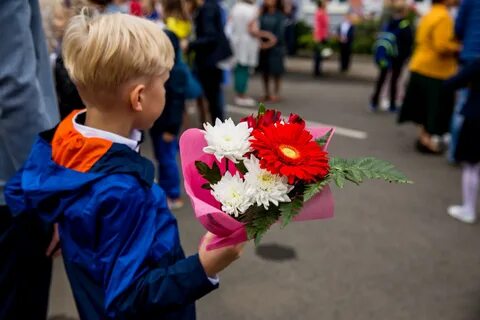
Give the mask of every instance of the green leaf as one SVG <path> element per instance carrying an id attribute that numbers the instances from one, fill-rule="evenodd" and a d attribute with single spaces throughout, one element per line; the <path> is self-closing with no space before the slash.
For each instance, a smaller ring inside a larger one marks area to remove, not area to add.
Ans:
<path id="1" fill-rule="evenodd" d="M 240 160 L 239 162 L 235 164 L 235 165 L 237 169 L 241 174 L 245 175 L 248 171 L 245 165 L 243 160 Z"/>
<path id="2" fill-rule="evenodd" d="M 266 111 L 266 107 L 264 103 L 260 103 L 259 106 L 258 112 L 258 116 L 260 116 L 264 115 Z"/>
<path id="3" fill-rule="evenodd" d="M 202 185 L 201 188 L 204 189 L 208 190 L 212 190 L 212 187 L 211 189 L 210 183 L 206 183 Z"/>
<path id="4" fill-rule="evenodd" d="M 391 182 L 407 184 L 413 183 L 400 171 L 394 167 L 394 165 L 386 161 L 371 157 L 356 159 L 352 159 L 330 158 L 330 165 L 331 169 L 330 174 L 338 187 L 342 188 L 347 180 L 358 185 L 368 179 L 379 179 Z"/>
<path id="5" fill-rule="evenodd" d="M 337 175 L 333 175 L 333 180 L 334 178 L 335 183 L 339 188 L 343 188 L 345 184 L 345 175 L 343 174 L 335 174 Z"/>
<path id="6" fill-rule="evenodd" d="M 303 195 L 303 201 L 306 202 L 322 191 L 324 187 L 328 185 L 330 181 L 330 177 L 328 176 L 322 180 L 318 182 L 306 185 L 305 188 Z"/>
<path id="7" fill-rule="evenodd" d="M 214 184 L 218 183 L 221 179 L 222 177 L 220 169 L 217 163 L 215 161 L 213 164 L 211 169 L 206 163 L 205 163 L 201 161 L 195 161 L 195 165 L 198 171 L 203 178 L 207 180 L 210 184 Z"/>
<path id="8" fill-rule="evenodd" d="M 288 203 L 284 203 L 279 206 L 282 220 L 282 228 L 286 227 L 291 221 L 300 211 L 303 205 L 303 196 L 299 195 L 301 196 L 296 196 L 292 201 Z"/>
<path id="9" fill-rule="evenodd" d="M 278 219 L 279 211 L 274 208 L 269 208 L 271 209 L 267 211 L 263 206 L 251 206 L 242 216 L 242 218 L 247 220 L 245 223 L 247 231 L 247 235 L 249 239 L 255 239 L 255 244 L 258 245 L 264 235 L 269 229 Z"/>
<path id="10" fill-rule="evenodd" d="M 320 137 L 316 139 L 315 140 L 320 147 L 326 146 L 325 145 L 328 141 L 333 132 L 333 129 L 330 129 L 326 134 L 321 137 Z"/>

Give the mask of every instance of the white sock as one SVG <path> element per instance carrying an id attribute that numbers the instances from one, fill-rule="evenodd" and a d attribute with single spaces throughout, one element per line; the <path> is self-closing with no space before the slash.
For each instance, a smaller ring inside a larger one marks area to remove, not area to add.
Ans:
<path id="1" fill-rule="evenodd" d="M 479 184 L 480 176 L 480 164 L 470 165 L 472 164 L 467 164 L 463 166 L 462 179 L 463 206 L 467 212 L 475 214 L 476 210 L 476 204 Z"/>

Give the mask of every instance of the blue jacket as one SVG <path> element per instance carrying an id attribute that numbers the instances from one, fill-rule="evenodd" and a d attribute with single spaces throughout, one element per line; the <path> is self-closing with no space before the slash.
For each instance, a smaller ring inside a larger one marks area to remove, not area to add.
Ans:
<path id="1" fill-rule="evenodd" d="M 479 58 L 465 65 L 458 74 L 446 81 L 446 85 L 452 89 L 457 89 L 465 87 L 469 87 L 468 97 L 466 102 L 461 111 L 461 113 L 466 117 L 480 119 L 480 58 Z"/>
<path id="2" fill-rule="evenodd" d="M 205 69 L 216 68 L 216 66 L 219 62 L 232 56 L 232 51 L 228 40 L 224 32 L 224 27 L 222 14 L 222 10 L 217 0 L 205 0 L 204 4 L 199 8 L 194 19 L 196 39 L 189 46 L 189 50 L 195 51 L 195 64 L 198 69 Z"/>
<path id="3" fill-rule="evenodd" d="M 6 200 L 14 214 L 37 214 L 50 223 L 58 222 L 63 256 L 66 268 L 81 319 L 195 319 L 195 301 L 216 288 L 207 277 L 197 255 L 185 258 L 180 244 L 176 220 L 167 208 L 165 193 L 153 181 L 154 170 L 151 162 L 126 146 L 95 138 L 84 138 L 71 125 L 72 117 L 67 117 L 57 128 L 40 135 L 23 167 L 9 182 L 5 191 Z M 56 162 L 66 162 L 65 166 Z"/>
<path id="4" fill-rule="evenodd" d="M 463 44 L 463 48 L 460 57 L 462 61 L 467 62 L 480 57 L 480 0 L 462 0 L 456 21 L 455 32 L 457 36 Z"/>

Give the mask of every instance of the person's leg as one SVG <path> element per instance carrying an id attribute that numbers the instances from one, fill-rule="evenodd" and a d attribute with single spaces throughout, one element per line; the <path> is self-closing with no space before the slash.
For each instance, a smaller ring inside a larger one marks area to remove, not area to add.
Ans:
<path id="1" fill-rule="evenodd" d="M 173 135 L 168 133 L 156 133 L 152 134 L 152 138 L 154 146 L 154 150 L 158 165 L 158 183 L 165 192 L 168 198 L 174 200 L 180 198 L 181 189 L 180 186 L 180 176 L 177 162 L 178 144 L 177 138 Z"/>
<path id="2" fill-rule="evenodd" d="M 452 116 L 450 127 L 450 141 L 448 151 L 448 162 L 455 162 L 455 157 L 454 157 L 457 144 L 464 118 L 460 113 L 467 100 L 469 88 L 465 88 L 458 91 L 456 97 L 456 101 L 454 109 Z"/>
<path id="3" fill-rule="evenodd" d="M 478 192 L 480 176 L 480 164 L 465 164 L 462 171 L 462 189 L 463 205 L 459 206 L 452 206 L 448 208 L 449 215 L 463 222 L 468 223 L 473 223 L 476 218 L 476 207 Z"/>
<path id="4" fill-rule="evenodd" d="M 46 224 L 37 216 L 24 214 L 14 219 L 6 206 L 0 206 L 0 319 L 46 319 L 51 275 L 51 258 L 46 256 L 46 251 L 51 234 L 51 227 Z"/>
<path id="5" fill-rule="evenodd" d="M 348 58 L 349 60 L 348 44 L 344 43 L 341 43 L 340 46 L 340 71 L 342 72 L 346 72 L 348 69 Z"/>
<path id="6" fill-rule="evenodd" d="M 220 98 L 221 89 L 221 85 L 223 74 L 222 70 L 215 68 L 207 69 L 199 71 L 199 75 L 205 94 L 205 96 L 208 102 L 208 106 L 212 121 L 213 123 L 217 118 L 224 121 L 224 108 Z"/>
<path id="7" fill-rule="evenodd" d="M 321 67 L 321 59 L 322 61 L 321 52 L 321 44 L 319 43 L 315 43 L 314 46 L 314 68 L 313 72 L 314 76 L 319 76 L 322 74 Z"/>
<path id="8" fill-rule="evenodd" d="M 234 71 L 235 93 L 236 91 L 237 96 L 242 97 L 244 97 L 247 90 L 248 81 L 249 75 L 249 68 L 246 66 L 242 66 L 244 65 L 237 64 Z"/>
<path id="9" fill-rule="evenodd" d="M 205 103 L 204 99 L 205 99 L 203 96 L 196 99 L 197 111 L 199 114 L 200 119 L 201 123 L 201 127 L 203 128 L 203 123 L 206 123 L 207 121 L 207 113 L 205 107 Z"/>
<path id="10" fill-rule="evenodd" d="M 280 97 L 281 87 L 281 76 L 279 75 L 274 77 L 274 95 L 272 98 L 273 102 L 275 102 L 279 101 Z"/>
<path id="11" fill-rule="evenodd" d="M 393 65 L 391 74 L 390 85 L 390 101 L 389 110 L 394 113 L 397 109 L 396 102 L 397 97 L 398 81 L 402 72 L 403 62 L 399 61 L 401 62 L 395 62 Z"/>
<path id="12" fill-rule="evenodd" d="M 264 100 L 268 100 L 271 98 L 270 83 L 270 75 L 266 72 L 265 71 L 262 75 L 264 90 L 265 94 L 264 96 Z"/>
<path id="13" fill-rule="evenodd" d="M 346 44 L 345 65 L 345 71 L 348 71 L 350 67 L 351 62 L 351 58 L 352 52 L 351 44 Z"/>
<path id="14" fill-rule="evenodd" d="M 375 87 L 374 92 L 371 99 L 371 109 L 375 111 L 378 109 L 379 105 L 379 98 L 386 78 L 389 70 L 386 68 L 380 68 L 379 70 L 379 74 L 377 79 Z"/>

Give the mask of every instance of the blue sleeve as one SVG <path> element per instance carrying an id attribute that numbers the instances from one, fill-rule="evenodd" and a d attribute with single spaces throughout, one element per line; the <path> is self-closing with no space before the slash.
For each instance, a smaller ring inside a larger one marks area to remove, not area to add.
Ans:
<path id="1" fill-rule="evenodd" d="M 480 78 L 480 58 L 462 68 L 459 73 L 454 76 L 446 81 L 444 85 L 450 89 L 457 89 L 466 87 L 473 81 L 478 81 Z"/>
<path id="2" fill-rule="evenodd" d="M 99 238 L 100 252 L 99 260 L 108 263 L 104 274 L 105 304 L 107 316 L 113 319 L 135 318 L 146 311 L 160 314 L 164 311 L 184 307 L 194 302 L 217 287 L 211 283 L 206 275 L 197 255 L 185 258 L 181 249 L 178 238 L 176 222 L 167 208 L 164 194 L 157 195 L 150 191 L 138 186 L 134 188 L 126 188 L 118 190 L 111 190 L 105 199 L 101 199 L 100 212 L 108 212 L 103 218 L 103 227 Z M 175 260 L 179 255 L 181 251 L 180 260 Z"/>
<path id="3" fill-rule="evenodd" d="M 463 0 L 461 3 L 457 16 L 455 24 L 455 33 L 456 37 L 460 40 L 463 40 L 465 33 L 467 17 L 471 6 L 471 0 Z"/>

